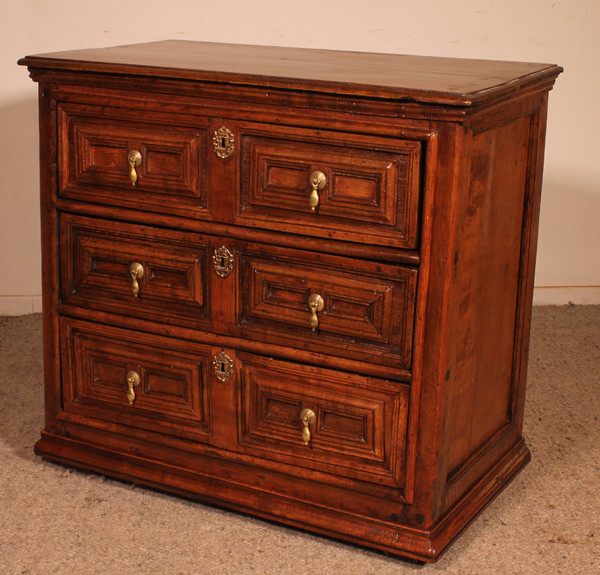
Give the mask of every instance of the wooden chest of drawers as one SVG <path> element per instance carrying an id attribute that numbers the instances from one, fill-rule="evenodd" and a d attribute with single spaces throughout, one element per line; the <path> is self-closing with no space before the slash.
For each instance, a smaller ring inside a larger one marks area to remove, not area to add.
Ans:
<path id="1" fill-rule="evenodd" d="M 40 111 L 46 424 L 35 450 L 45 458 L 156 487 L 410 558 L 431 562 L 530 458 L 521 435 L 548 92 L 562 69 L 552 65 L 476 61 L 166 41 L 139 45 L 33 56 L 20 60 L 39 84 Z"/>

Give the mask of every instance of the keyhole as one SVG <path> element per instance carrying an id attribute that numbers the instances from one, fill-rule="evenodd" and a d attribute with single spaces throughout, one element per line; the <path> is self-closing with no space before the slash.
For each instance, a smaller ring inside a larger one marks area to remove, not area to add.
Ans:
<path id="1" fill-rule="evenodd" d="M 221 146 L 222 148 L 226 148 L 227 144 L 227 142 L 225 137 L 222 137 L 221 140 Z"/>
<path id="2" fill-rule="evenodd" d="M 226 369 L 225 367 L 225 363 L 223 362 L 221 362 L 220 367 L 220 371 L 223 373 L 225 373 Z"/>

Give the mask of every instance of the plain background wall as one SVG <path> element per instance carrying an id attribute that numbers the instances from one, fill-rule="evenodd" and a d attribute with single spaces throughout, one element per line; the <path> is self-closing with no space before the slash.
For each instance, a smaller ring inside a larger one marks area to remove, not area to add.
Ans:
<path id="1" fill-rule="evenodd" d="M 183 0 L 131 2 L 112 0 L 0 0 L 0 314 L 18 314 L 39 311 L 41 285 L 38 199 L 37 87 L 28 77 L 26 69 L 15 65 L 18 58 L 28 54 L 158 40 L 166 38 L 381 52 L 556 63 L 566 68 L 551 93 L 535 296 L 535 303 L 600 303 L 600 0 L 305 0 L 293 3 L 282 0 Z"/>

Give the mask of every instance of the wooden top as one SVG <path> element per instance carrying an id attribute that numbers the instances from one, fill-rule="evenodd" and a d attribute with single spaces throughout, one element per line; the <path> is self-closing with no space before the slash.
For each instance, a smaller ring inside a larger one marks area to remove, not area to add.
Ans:
<path id="1" fill-rule="evenodd" d="M 459 106 L 470 106 L 544 80 L 552 82 L 563 69 L 557 65 L 528 63 L 353 52 L 169 40 L 158 42 L 34 55 L 19 60 L 19 64 L 32 68 L 80 72 L 90 72 L 172 78 L 287 89 L 305 90 Z"/>

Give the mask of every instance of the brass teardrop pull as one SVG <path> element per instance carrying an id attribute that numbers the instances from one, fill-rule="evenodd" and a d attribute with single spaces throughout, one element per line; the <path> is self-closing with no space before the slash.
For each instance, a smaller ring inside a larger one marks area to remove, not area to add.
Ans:
<path id="1" fill-rule="evenodd" d="M 131 264 L 129 270 L 129 274 L 131 278 L 131 288 L 132 292 L 137 299 L 140 289 L 139 283 L 139 279 L 143 278 L 144 274 L 144 269 L 142 263 L 135 262 Z"/>
<path id="2" fill-rule="evenodd" d="M 132 370 L 127 373 L 126 378 L 128 387 L 127 392 L 127 399 L 132 406 L 136 398 L 134 388 L 140 384 L 140 377 L 138 373 Z"/>
<path id="3" fill-rule="evenodd" d="M 137 150 L 133 149 L 128 153 L 129 173 L 129 177 L 132 184 L 135 187 L 138 177 L 136 170 L 142 163 L 142 157 L 141 153 Z"/>
<path id="4" fill-rule="evenodd" d="M 320 171 L 314 171 L 310 176 L 310 181 L 311 189 L 309 199 L 310 210 L 315 213 L 320 201 L 318 191 L 323 189 L 327 185 L 326 176 Z"/>
<path id="5" fill-rule="evenodd" d="M 316 331 L 319 325 L 319 319 L 317 313 L 322 311 L 324 307 L 324 301 L 322 297 L 318 294 L 310 294 L 308 301 L 308 307 L 311 313 L 309 324 L 313 332 Z"/>
<path id="6" fill-rule="evenodd" d="M 309 445 L 311 438 L 310 426 L 314 424 L 316 420 L 316 415 L 311 409 L 307 408 L 302 410 L 299 417 L 302 424 L 302 438 L 305 445 Z"/>

